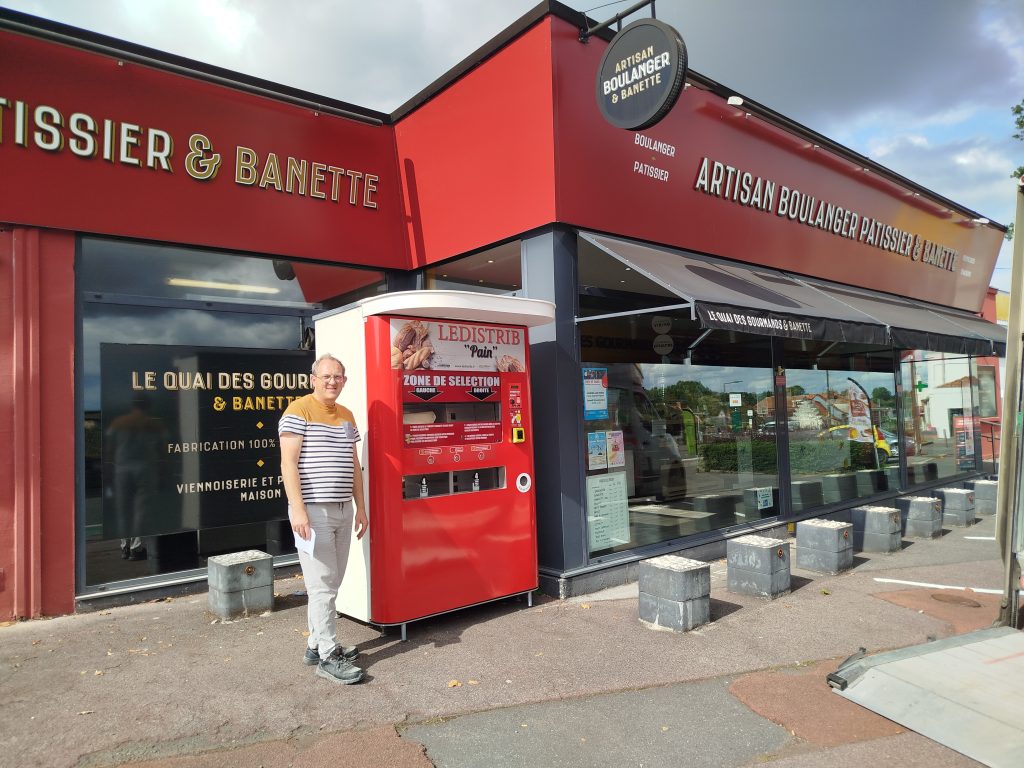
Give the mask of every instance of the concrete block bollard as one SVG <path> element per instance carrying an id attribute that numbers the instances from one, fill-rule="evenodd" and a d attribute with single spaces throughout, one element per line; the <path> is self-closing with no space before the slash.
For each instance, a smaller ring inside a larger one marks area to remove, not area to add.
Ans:
<path id="1" fill-rule="evenodd" d="M 735 513 L 737 506 L 741 503 L 742 495 L 736 492 L 726 492 L 722 493 L 712 493 L 693 496 L 693 506 L 695 511 L 705 512 L 718 515 L 731 515 Z"/>
<path id="2" fill-rule="evenodd" d="M 824 499 L 822 489 L 822 484 L 820 480 L 801 480 L 791 482 L 791 495 L 793 510 L 796 511 L 818 507 L 824 505 Z"/>
<path id="3" fill-rule="evenodd" d="M 750 519 L 756 519 L 773 516 L 779 514 L 779 488 L 768 486 L 766 487 L 753 487 L 744 489 L 742 505 L 737 508 L 737 515 Z"/>
<path id="4" fill-rule="evenodd" d="M 678 632 L 691 630 L 710 621 L 710 564 L 674 555 L 664 555 L 639 562 L 638 574 L 639 596 L 639 618 L 650 627 L 670 629 Z"/>
<path id="5" fill-rule="evenodd" d="M 961 488 L 943 488 L 935 491 L 936 495 L 943 499 L 943 522 L 947 525 L 959 527 L 965 527 L 975 524 L 975 498 L 973 490 Z"/>
<path id="6" fill-rule="evenodd" d="M 867 496 L 888 490 L 888 479 L 884 470 L 876 469 L 866 469 L 856 471 L 855 475 L 857 484 L 858 496 Z"/>
<path id="7" fill-rule="evenodd" d="M 796 528 L 796 564 L 798 568 L 824 573 L 834 574 L 850 569 L 853 561 L 853 547 L 852 524 L 833 520 L 812 519 L 798 522 Z"/>
<path id="8" fill-rule="evenodd" d="M 941 535 L 943 518 L 942 501 L 939 497 L 909 496 L 896 498 L 896 504 L 901 516 L 901 528 L 903 535 L 912 538 L 933 538 Z"/>
<path id="9" fill-rule="evenodd" d="M 791 587 L 790 560 L 790 542 L 753 535 L 746 535 L 727 541 L 727 587 L 729 591 L 741 594 L 746 594 L 773 599 L 789 592 Z"/>
<path id="10" fill-rule="evenodd" d="M 221 618 L 228 619 L 261 613 L 273 609 L 273 556 L 255 549 L 241 552 L 212 556 L 208 560 L 208 580 L 209 584 L 208 603 L 209 611 Z"/>
<path id="11" fill-rule="evenodd" d="M 885 468 L 886 481 L 888 490 L 896 491 L 901 489 L 901 483 L 900 470 L 898 466 L 890 466 Z"/>
<path id="12" fill-rule="evenodd" d="M 990 480 L 974 480 L 965 482 L 966 487 L 974 491 L 975 505 L 975 514 L 979 516 L 988 516 L 996 514 L 996 506 L 998 486 L 998 481 Z"/>
<path id="13" fill-rule="evenodd" d="M 851 510 L 853 528 L 854 550 L 861 551 L 883 553 L 895 552 L 901 550 L 901 516 L 898 508 L 869 505 L 856 507 Z"/>
<path id="14" fill-rule="evenodd" d="M 930 482 L 938 480 L 938 465 L 934 461 L 921 464 L 908 464 L 907 470 L 908 474 L 908 483 L 911 484 Z"/>
<path id="15" fill-rule="evenodd" d="M 828 474 L 821 477 L 822 490 L 824 503 L 828 504 L 858 497 L 857 478 L 853 473 L 838 473 L 836 474 Z"/>

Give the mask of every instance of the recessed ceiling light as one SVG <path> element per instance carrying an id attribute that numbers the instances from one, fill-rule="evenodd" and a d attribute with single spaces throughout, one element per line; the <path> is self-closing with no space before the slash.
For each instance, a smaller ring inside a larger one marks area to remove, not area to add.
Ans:
<path id="1" fill-rule="evenodd" d="M 280 292 L 281 289 L 264 286 L 240 284 L 182 278 L 168 278 L 166 282 L 169 286 L 202 288 L 218 290 L 253 293 L 276 294 Z"/>

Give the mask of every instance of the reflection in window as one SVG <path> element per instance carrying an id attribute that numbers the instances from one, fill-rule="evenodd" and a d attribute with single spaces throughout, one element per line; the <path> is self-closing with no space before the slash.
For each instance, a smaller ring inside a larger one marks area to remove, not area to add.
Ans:
<path id="1" fill-rule="evenodd" d="M 153 298 L 179 299 L 209 302 L 243 303 L 250 306 L 331 307 L 340 305 L 336 297 L 345 296 L 344 303 L 384 290 L 383 274 L 378 271 L 267 258 L 242 256 L 219 252 L 125 241 L 89 238 L 82 241 L 82 258 L 78 281 L 79 290 L 87 297 L 112 294 Z"/>
<path id="2" fill-rule="evenodd" d="M 198 349 L 217 345 L 259 349 L 299 349 L 302 325 L 299 317 L 128 306 L 91 303 L 84 305 L 81 383 L 85 407 L 84 442 L 86 585 L 92 585 L 204 566 L 206 556 L 225 549 L 266 548 L 270 525 L 276 534 L 279 523 L 258 521 L 206 531 L 169 529 L 182 527 L 177 514 L 154 517 L 154 511 L 176 496 L 156 472 L 146 472 L 143 464 L 151 468 L 161 466 L 160 462 L 143 462 L 150 445 L 133 436 L 154 434 L 152 429 L 127 431 L 121 426 L 144 422 L 145 410 L 108 419 L 107 434 L 102 434 L 103 414 L 100 409 L 101 343 L 154 344 L 153 350 L 169 344 L 193 345 Z M 109 516 L 104 520 L 104 504 L 117 506 L 117 516 L 151 522 L 157 527 L 133 529 L 131 536 L 119 538 L 122 531 L 112 531 Z M 116 476 L 103 483 L 104 451 L 109 465 L 119 469 Z M 180 439 L 172 435 L 163 435 L 160 456 L 166 458 L 166 444 Z M 105 486 L 110 495 L 105 501 L 101 497 Z M 275 538 L 288 544 L 283 533 Z M 126 463 L 126 451 L 135 464 Z M 152 498 L 156 489 L 161 497 Z"/>
<path id="3" fill-rule="evenodd" d="M 904 419 L 908 458 L 908 482 L 913 484 L 948 477 L 977 468 L 979 423 L 973 408 L 974 389 L 978 387 L 977 377 L 972 371 L 972 360 L 968 357 L 921 350 L 904 350 L 900 356 L 904 389 Z"/>
<path id="4" fill-rule="evenodd" d="M 269 419 L 247 418 L 239 429 L 202 439 L 229 446 L 206 454 L 183 449 L 203 425 L 211 422 L 196 391 L 173 396 L 162 390 L 147 394 L 121 370 L 120 405 L 103 413 L 102 371 L 101 350 L 125 344 L 131 370 L 167 368 L 166 363 L 142 363 L 147 354 L 158 360 L 172 349 L 192 348 L 195 366 L 174 362 L 177 371 L 205 370 L 215 378 L 235 359 L 260 356 L 269 360 L 266 369 L 306 372 L 313 356 L 309 331 L 313 312 L 380 291 L 384 284 L 381 272 L 87 237 L 82 241 L 77 283 L 82 301 L 80 359 L 76 382 L 83 406 L 83 454 L 85 578 L 84 587 L 204 567 L 208 555 L 254 548 L 277 554 L 295 552 L 284 503 L 271 498 L 266 488 L 249 489 L 253 503 L 234 489 L 235 511 L 206 491 L 186 494 L 176 487 L 197 477 L 212 482 L 255 476 L 248 461 L 276 462 L 275 435 L 263 431 L 277 416 L 270 406 L 253 403 Z M 231 396 L 261 395 L 260 384 L 230 384 Z M 255 368 L 241 364 L 241 373 Z M 249 408 L 243 397 L 238 408 Z"/>
<path id="5" fill-rule="evenodd" d="M 787 364 L 786 375 L 792 505 L 794 512 L 871 495 L 900 488 L 900 442 L 897 437 L 896 389 L 892 354 L 890 349 L 838 343 L 788 340 L 784 344 Z"/>
<path id="6" fill-rule="evenodd" d="M 685 356 L 702 331 L 688 316 L 664 314 L 588 322 L 580 326 L 582 348 L 588 532 L 592 557 L 778 515 L 778 477 L 774 423 L 757 411 L 757 403 L 771 397 L 773 389 L 769 339 L 715 331 Z"/>
<path id="7" fill-rule="evenodd" d="M 982 418 L 991 418 L 997 416 L 996 368 L 992 365 L 976 365 L 977 390 L 975 415 Z"/>

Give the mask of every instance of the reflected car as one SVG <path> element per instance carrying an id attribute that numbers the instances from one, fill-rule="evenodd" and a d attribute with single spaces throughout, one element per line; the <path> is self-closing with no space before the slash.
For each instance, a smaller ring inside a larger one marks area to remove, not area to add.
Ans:
<path id="1" fill-rule="evenodd" d="M 914 442 L 910 437 L 906 438 L 902 441 L 899 440 L 896 434 L 889 431 L 880 429 L 879 431 L 890 447 L 891 451 L 891 456 L 895 459 L 899 458 L 902 443 L 902 447 L 908 457 L 916 454 L 916 448 Z"/>
<path id="2" fill-rule="evenodd" d="M 886 437 L 886 433 L 876 427 L 872 426 L 875 447 L 885 461 L 899 460 L 898 448 L 895 453 Z M 819 433 L 818 437 L 823 438 L 856 440 L 857 435 L 857 428 L 849 425 L 838 425 Z"/>

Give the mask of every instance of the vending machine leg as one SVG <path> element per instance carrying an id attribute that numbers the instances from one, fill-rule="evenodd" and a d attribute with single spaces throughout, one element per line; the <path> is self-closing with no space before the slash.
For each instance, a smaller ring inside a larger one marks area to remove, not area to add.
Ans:
<path id="1" fill-rule="evenodd" d="M 402 622 L 401 627 L 401 642 L 407 642 L 407 624 Z"/>

